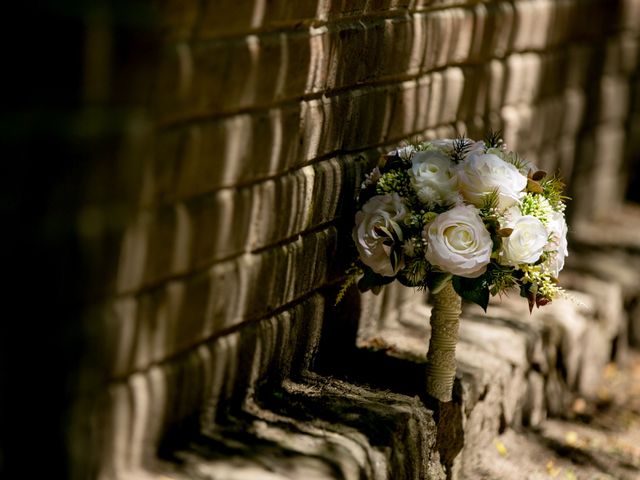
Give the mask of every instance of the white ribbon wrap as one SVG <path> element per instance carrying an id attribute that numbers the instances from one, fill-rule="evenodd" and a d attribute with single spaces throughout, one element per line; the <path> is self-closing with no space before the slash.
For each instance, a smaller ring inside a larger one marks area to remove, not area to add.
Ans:
<path id="1" fill-rule="evenodd" d="M 430 319 L 431 329 L 431 335 L 427 357 L 427 393 L 442 402 L 449 402 L 452 398 L 452 390 L 456 369 L 455 351 L 459 333 L 459 322 L 461 311 L 461 298 L 455 291 L 449 280 L 438 292 L 433 294 L 433 306 Z"/>

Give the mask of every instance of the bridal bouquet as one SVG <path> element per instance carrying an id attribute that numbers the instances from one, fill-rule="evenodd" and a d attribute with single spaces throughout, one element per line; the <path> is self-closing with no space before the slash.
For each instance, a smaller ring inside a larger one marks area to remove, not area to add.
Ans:
<path id="1" fill-rule="evenodd" d="M 567 254 L 567 226 L 564 216 L 563 184 L 557 177 L 548 175 L 506 148 L 497 134 L 490 134 L 483 142 L 463 138 L 436 140 L 414 144 L 388 153 L 366 177 L 359 194 L 353 237 L 358 253 L 358 261 L 349 273 L 361 291 L 373 290 L 376 294 L 381 286 L 396 280 L 407 286 L 429 289 L 433 295 L 434 305 L 431 316 L 432 331 L 427 362 L 427 391 L 442 401 L 449 401 L 455 372 L 455 350 L 462 297 L 486 309 L 490 297 L 515 287 L 528 301 L 529 309 L 547 304 L 561 293 L 557 278 Z"/>

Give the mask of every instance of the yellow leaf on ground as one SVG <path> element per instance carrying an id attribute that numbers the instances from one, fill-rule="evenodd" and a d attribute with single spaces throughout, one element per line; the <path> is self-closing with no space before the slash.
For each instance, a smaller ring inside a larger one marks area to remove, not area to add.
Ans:
<path id="1" fill-rule="evenodd" d="M 496 448 L 498 452 L 502 457 L 506 457 L 508 453 L 507 449 L 503 442 L 499 440 L 496 440 L 495 443 Z"/>
<path id="2" fill-rule="evenodd" d="M 565 443 L 568 445 L 572 446 L 576 445 L 576 444 L 578 440 L 578 436 L 576 432 L 574 431 L 570 431 L 565 434 Z"/>
<path id="3" fill-rule="evenodd" d="M 557 477 L 561 470 L 555 466 L 553 460 L 549 460 L 546 465 L 547 471 L 549 475 L 553 478 Z"/>

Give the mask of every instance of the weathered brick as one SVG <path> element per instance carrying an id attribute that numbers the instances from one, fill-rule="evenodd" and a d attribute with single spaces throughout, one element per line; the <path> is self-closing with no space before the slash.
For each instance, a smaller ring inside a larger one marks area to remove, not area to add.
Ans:
<path id="1" fill-rule="evenodd" d="M 569 46 L 569 52 L 566 58 L 567 76 L 566 82 L 567 86 L 572 87 L 583 88 L 587 82 L 589 77 L 589 70 L 591 69 L 594 62 L 594 54 L 592 50 L 586 46 L 578 44 Z"/>
<path id="2" fill-rule="evenodd" d="M 519 109 L 521 113 L 522 142 L 520 143 L 526 148 L 540 150 L 553 149 L 560 135 L 563 118 L 562 101 L 560 97 L 551 97 L 531 106 L 525 105 L 521 105 Z M 548 156 L 548 152 L 545 151 L 544 154 Z"/>
<path id="3" fill-rule="evenodd" d="M 569 40 L 573 33 L 573 17 L 579 14 L 579 8 L 576 7 L 577 3 L 572 0 L 558 0 L 554 2 L 549 27 L 547 31 L 548 45 L 553 46 L 558 46 Z"/>
<path id="4" fill-rule="evenodd" d="M 428 94 L 420 98 L 417 95 L 419 90 L 415 81 L 408 81 L 403 83 L 391 98 L 393 102 L 392 107 L 385 109 L 382 124 L 389 127 L 388 136 L 391 138 L 401 138 L 409 133 L 421 129 L 416 127 L 418 119 L 417 114 L 420 103 L 429 101 L 430 96 Z M 382 118 L 378 115 L 377 118 Z"/>
<path id="5" fill-rule="evenodd" d="M 601 78 L 600 93 L 600 99 L 598 117 L 599 121 L 609 123 L 614 123 L 623 122 L 628 116 L 630 95 L 628 80 L 624 77 L 614 76 L 604 76 Z"/>
<path id="6" fill-rule="evenodd" d="M 314 189 L 312 195 L 314 206 L 311 215 L 311 225 L 315 227 L 341 217 L 345 214 L 352 212 L 354 199 L 365 173 L 369 170 L 370 159 L 360 155 L 356 157 L 342 157 L 314 164 L 315 174 Z"/>
<path id="7" fill-rule="evenodd" d="M 485 26 L 483 27 L 484 36 L 481 44 L 483 48 L 481 57 L 486 60 L 493 58 L 502 58 L 512 49 L 512 38 L 515 27 L 515 17 L 514 6 L 510 3 L 500 2 L 487 5 L 487 13 Z"/>
<path id="8" fill-rule="evenodd" d="M 327 281 L 327 264 L 335 248 L 336 234 L 335 229 L 331 228 L 299 238 L 292 242 L 265 252 L 259 255 L 246 255 L 240 258 L 240 281 L 241 287 L 245 292 L 246 307 L 245 316 L 250 318 L 263 315 L 273 309 L 290 302 L 312 289 L 318 287 Z"/>
<path id="9" fill-rule="evenodd" d="M 552 16 L 556 8 L 555 1 L 549 0 L 538 0 L 520 1 L 514 3 L 515 11 L 515 21 L 513 45 L 514 50 L 518 51 L 533 50 L 542 50 L 547 46 L 549 39 Z"/>
<path id="10" fill-rule="evenodd" d="M 575 135 L 581 126 L 586 105 L 586 99 L 584 93 L 578 89 L 567 89 L 564 96 L 563 115 L 564 123 L 563 121 L 562 131 L 569 135 Z"/>
<path id="11" fill-rule="evenodd" d="M 493 60 L 485 67 L 488 83 L 487 92 L 486 107 L 487 111 L 499 111 L 499 110 L 505 102 L 504 97 L 506 89 L 507 75 L 507 70 L 504 62 L 497 60 Z"/>
<path id="12" fill-rule="evenodd" d="M 344 157 L 323 161 L 272 181 L 263 182 L 252 188 L 253 203 L 247 247 L 249 251 L 263 248 L 294 236 L 333 220 L 341 215 L 340 208 L 348 207 L 355 196 L 356 188 L 362 175 L 361 171 L 363 162 L 359 158 Z"/>
<path id="13" fill-rule="evenodd" d="M 319 1 L 312 1 L 290 2 L 286 0 L 275 0 L 265 5 L 265 9 L 263 25 L 272 25 L 276 26 L 283 25 L 292 25 L 296 26 L 305 20 L 310 20 L 315 18 L 320 14 L 319 10 Z"/>
<path id="14" fill-rule="evenodd" d="M 345 127 L 343 146 L 347 149 L 358 149 L 359 144 L 376 145 L 388 140 L 391 135 L 391 129 L 393 125 L 394 105 L 401 92 L 397 85 L 367 88 L 352 91 L 348 94 L 350 101 L 350 108 L 348 114 L 349 121 Z"/>
<path id="15" fill-rule="evenodd" d="M 536 55 L 530 55 L 529 66 L 530 71 L 535 68 L 539 69 L 538 76 L 539 79 L 536 88 L 536 96 L 530 101 L 534 102 L 539 98 L 546 98 L 560 95 L 565 88 L 566 76 L 566 52 L 551 51 L 540 54 L 536 60 L 531 59 Z"/>
<path id="16" fill-rule="evenodd" d="M 248 234 L 249 222 L 253 200 L 251 189 L 226 189 L 212 194 L 194 198 L 185 203 L 193 228 L 198 235 L 194 235 L 190 246 L 193 260 L 193 266 L 197 267 L 206 265 L 212 261 L 238 254 L 243 250 Z"/>
<path id="17" fill-rule="evenodd" d="M 308 161 L 325 154 L 336 151 L 342 143 L 345 127 L 342 122 L 350 122 L 354 120 L 348 115 L 351 101 L 347 95 L 337 95 L 330 97 L 325 97 L 315 100 L 311 100 L 302 104 L 301 119 L 301 133 L 300 158 L 304 161 Z"/>
<path id="18" fill-rule="evenodd" d="M 603 125 L 595 129 L 590 135 L 581 137 L 577 154 L 582 161 L 576 163 L 574 167 L 573 190 L 574 207 L 576 218 L 597 218 L 606 215 L 623 194 L 620 184 L 620 170 L 624 140 L 623 130 L 619 126 Z"/>
<path id="19" fill-rule="evenodd" d="M 189 38 L 199 13 L 199 2 L 196 0 L 189 0 L 185 1 L 179 0 L 162 0 L 154 3 L 156 3 L 156 17 L 159 24 L 167 41 L 171 41 L 177 39 Z"/>
<path id="20" fill-rule="evenodd" d="M 326 89 L 339 88 L 355 84 L 368 82 L 378 77 L 384 68 L 384 51 L 383 44 L 385 33 L 385 20 L 371 20 L 367 22 L 353 22 L 342 24 L 330 25 L 328 30 L 329 40 L 328 50 L 329 60 Z M 397 61 L 391 57 L 390 62 Z"/>
<path id="21" fill-rule="evenodd" d="M 258 113 L 237 115 L 217 121 L 204 123 L 187 127 L 187 143 L 179 160 L 181 167 L 173 178 L 177 188 L 177 198 L 183 198 L 242 183 L 247 183 L 278 174 L 291 168 L 301 160 L 298 156 L 300 116 L 300 104 L 294 104 L 289 106 Z"/>
<path id="22" fill-rule="evenodd" d="M 593 198 L 595 202 L 594 214 L 599 215 L 606 215 L 613 207 L 621 202 L 624 192 L 620 187 L 622 171 L 621 169 L 624 145 L 624 132 L 621 126 L 614 125 L 600 126 L 596 132 L 595 150 L 593 154 L 594 161 L 594 171 L 592 172 Z"/>
<path id="23" fill-rule="evenodd" d="M 270 311 L 291 302 L 324 284 L 327 280 L 328 262 L 336 246 L 336 231 L 332 227 L 301 237 L 289 243 L 254 254 L 246 254 L 235 259 L 215 264 L 209 269 L 200 273 L 171 281 L 137 295 L 126 296 L 103 307 L 103 326 L 108 334 L 105 343 L 110 375 L 122 376 L 133 370 L 141 370 L 153 363 L 159 362 L 234 325 L 265 315 Z"/>
<path id="24" fill-rule="evenodd" d="M 455 9 L 455 11 L 440 11 L 417 16 L 413 20 L 407 17 L 332 24 L 327 27 L 302 31 L 276 32 L 237 38 L 197 42 L 192 45 L 181 44 L 167 48 L 161 68 L 163 81 L 158 88 L 160 102 L 159 109 L 166 122 L 174 122 L 187 117 L 236 111 L 243 108 L 269 105 L 280 100 L 290 99 L 318 91 L 325 91 L 368 82 L 381 78 L 405 75 L 443 66 L 451 62 L 463 62 L 469 55 L 471 36 L 452 34 L 466 26 L 471 28 L 473 18 L 469 10 Z M 416 54 L 406 56 L 405 49 L 412 49 Z"/>
<path id="25" fill-rule="evenodd" d="M 461 69 L 456 67 L 446 69 L 443 73 L 444 89 L 444 95 L 439 115 L 438 124 L 451 123 L 455 121 L 458 117 L 458 112 L 464 88 L 464 76 Z"/>
<path id="26" fill-rule="evenodd" d="M 181 174 L 181 167 L 189 165 L 188 160 L 194 144 L 191 132 L 185 129 L 163 132 L 156 135 L 156 144 L 153 157 L 144 172 L 144 191 L 142 197 L 142 204 L 146 206 L 161 204 L 175 201 L 177 179 Z"/>
<path id="27" fill-rule="evenodd" d="M 248 235 L 249 221 L 253 199 L 251 188 L 242 189 L 226 189 L 202 196 L 195 197 L 179 204 L 163 206 L 141 213 L 133 224 L 129 226 L 122 243 L 121 252 L 121 268 L 118 281 L 118 291 L 125 292 L 163 280 L 173 275 L 182 274 L 189 270 L 209 264 L 213 261 L 241 253 L 245 247 Z"/>
<path id="28" fill-rule="evenodd" d="M 517 107 L 507 105 L 501 109 L 500 113 L 503 125 L 502 131 L 503 133 L 503 139 L 510 149 L 515 150 L 521 147 L 518 142 L 520 135 L 520 116 Z"/>
<path id="29" fill-rule="evenodd" d="M 440 114 L 445 97 L 445 88 L 443 80 L 443 74 L 439 72 L 435 72 L 430 76 L 429 93 L 429 113 L 427 119 L 427 128 L 433 128 L 439 124 Z"/>
<path id="30" fill-rule="evenodd" d="M 248 248 L 252 250 L 271 244 L 290 237 L 310 227 L 315 177 L 315 172 L 313 166 L 308 166 L 288 175 L 260 183 L 252 189 L 253 204 L 250 223 L 250 234 L 248 240 Z"/>
<path id="31" fill-rule="evenodd" d="M 400 73 L 407 75 L 415 75 L 419 73 L 422 66 L 422 53 L 424 49 L 425 36 L 422 23 L 417 16 L 411 17 L 403 16 L 386 19 L 383 24 L 384 30 L 380 47 L 381 51 L 379 69 L 381 77 L 391 77 L 396 76 Z"/>
<path id="32" fill-rule="evenodd" d="M 568 136 L 560 141 L 558 151 L 559 149 L 559 156 L 557 168 L 559 178 L 568 179 L 572 178 L 576 152 L 576 144 L 573 136 Z"/>
<path id="33" fill-rule="evenodd" d="M 239 32 L 246 32 L 261 27 L 267 9 L 265 3 L 257 2 L 236 2 L 232 0 L 207 0 L 202 3 L 201 17 L 197 28 L 197 32 L 199 36 L 206 38 L 210 36 L 215 36 Z M 304 4 L 307 2 L 298 2 Z"/>
<path id="34" fill-rule="evenodd" d="M 102 477 L 137 475 L 150 465 L 157 463 L 157 452 L 166 434 L 177 434 L 200 423 L 203 432 L 210 432 L 220 418 L 226 415 L 231 402 L 240 402 L 253 395 L 257 383 L 267 378 L 278 382 L 307 368 L 310 360 L 310 352 L 316 350 L 322 317 L 324 298 L 315 295 L 277 315 L 253 324 L 242 331 L 204 342 L 190 351 L 143 370 L 135 371 L 126 379 L 113 382 L 109 387 L 109 394 L 101 404 L 101 417 L 106 420 L 98 431 L 103 437 L 101 446 L 108 454 L 101 466 Z"/>
<path id="35" fill-rule="evenodd" d="M 447 64 L 455 32 L 452 29 L 452 16 L 449 10 L 442 10 L 427 14 L 427 23 L 426 30 L 428 35 L 427 48 L 425 54 L 425 68 L 428 70 L 445 66 Z"/>
<path id="36" fill-rule="evenodd" d="M 334 18 L 359 16 L 363 16 L 371 14 L 379 14 L 385 12 L 392 12 L 398 10 L 402 10 L 409 5 L 410 0 L 339 0 L 335 1 L 326 2 L 322 5 L 323 9 L 322 13 L 329 19 Z"/>
<path id="37" fill-rule="evenodd" d="M 247 33 L 254 31 L 287 26 L 295 28 L 301 24 L 313 20 L 317 15 L 317 2 L 289 2 L 281 0 L 266 2 L 253 2 L 240 5 L 229 0 L 217 1 L 208 0 L 203 3 L 203 14 L 197 30 L 197 35 L 201 38 L 209 38 L 224 35 Z"/>
<path id="38" fill-rule="evenodd" d="M 165 278 L 171 274 L 171 261 L 175 247 L 177 221 L 175 208 L 166 206 L 150 212 L 148 222 L 143 220 L 143 227 L 146 231 L 146 247 L 144 247 L 146 252 L 145 260 L 144 275 L 142 281 L 145 284 L 154 282 Z M 134 261 L 132 258 L 127 260 Z"/>
<path id="39" fill-rule="evenodd" d="M 118 261 L 118 271 L 115 290 L 118 292 L 125 292 L 137 288 L 142 284 L 145 271 L 145 264 L 148 253 L 147 240 L 151 219 L 151 215 L 146 212 L 141 212 L 133 222 L 128 226 L 123 234 L 120 249 L 120 255 Z"/>
<path id="40" fill-rule="evenodd" d="M 487 7 L 484 3 L 479 3 L 471 8 L 470 13 L 472 17 L 473 25 L 471 31 L 471 40 L 469 52 L 469 61 L 475 63 L 482 61 L 484 52 L 483 40 L 488 33 L 486 30 L 488 28 L 489 14 Z"/>
<path id="41" fill-rule="evenodd" d="M 515 105 L 519 103 L 522 92 L 523 84 L 527 81 L 525 77 L 526 71 L 523 61 L 523 56 L 520 54 L 511 54 L 506 61 L 506 66 L 507 70 L 506 75 L 507 81 L 505 85 L 504 98 L 504 103 L 507 105 Z"/>
<path id="42" fill-rule="evenodd" d="M 450 28 L 454 33 L 448 57 L 447 63 L 454 64 L 460 64 L 466 62 L 471 56 L 472 45 L 475 37 L 474 33 L 475 23 L 473 12 L 469 9 L 456 8 L 449 10 L 451 17 L 451 21 Z"/>
<path id="43" fill-rule="evenodd" d="M 640 38 L 636 35 L 628 33 L 621 34 L 618 38 L 609 40 L 607 44 L 606 57 L 605 73 L 623 74 L 630 75 L 637 70 L 640 63 Z"/>
<path id="44" fill-rule="evenodd" d="M 109 388 L 107 395 L 107 402 L 108 408 L 99 412 L 103 418 L 104 426 L 104 440 L 100 446 L 107 460 L 102 462 L 101 469 L 102 478 L 116 478 L 124 476 L 129 472 L 128 454 L 130 443 L 130 427 L 133 415 L 132 400 L 126 385 L 121 384 Z"/>
<path id="45" fill-rule="evenodd" d="M 621 27 L 626 30 L 630 30 L 637 33 L 640 29 L 640 1 L 636 0 L 622 0 L 622 7 L 620 16 L 622 23 Z"/>
<path id="46" fill-rule="evenodd" d="M 194 56 L 192 47 L 186 43 L 179 43 L 166 46 L 160 51 L 157 72 L 157 80 L 154 84 L 154 99 L 156 103 L 155 108 L 165 119 L 173 119 L 176 115 L 190 109 L 194 111 L 194 107 L 189 105 L 196 89 L 196 73 L 194 63 Z M 221 85 L 213 85 L 215 89 Z"/>
<path id="47" fill-rule="evenodd" d="M 100 341 L 105 362 L 109 364 L 111 374 L 115 376 L 123 376 L 129 373 L 132 364 L 136 346 L 136 336 L 138 309 L 138 303 L 134 297 L 130 296 L 107 303 L 101 310 L 101 318 L 103 322 L 100 328 L 104 333 Z"/>
<path id="48" fill-rule="evenodd" d="M 471 119 L 477 116 L 481 116 L 485 114 L 487 110 L 487 100 L 490 78 L 488 66 L 481 67 L 471 66 L 469 67 L 463 67 L 464 83 L 463 96 L 460 102 L 459 115 L 460 119 Z"/>

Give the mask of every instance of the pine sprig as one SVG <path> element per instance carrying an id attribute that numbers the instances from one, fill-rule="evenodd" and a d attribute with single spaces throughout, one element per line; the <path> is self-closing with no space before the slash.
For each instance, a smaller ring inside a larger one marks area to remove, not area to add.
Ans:
<path id="1" fill-rule="evenodd" d="M 429 269 L 429 264 L 424 257 L 416 257 L 407 262 L 404 271 L 404 275 L 407 285 L 415 288 L 419 291 L 424 291 L 427 287 L 425 280 L 425 276 Z"/>
<path id="2" fill-rule="evenodd" d="M 483 196 L 481 203 L 479 207 L 480 213 L 483 218 L 487 217 L 493 214 L 498 207 L 499 203 L 499 190 L 497 187 Z"/>
<path id="3" fill-rule="evenodd" d="M 526 175 L 526 171 L 530 164 L 527 160 L 523 158 L 515 152 L 510 152 L 503 155 L 503 159 L 507 162 L 515 166 L 518 170 Z"/>
<path id="4" fill-rule="evenodd" d="M 484 141 L 487 149 L 492 148 L 501 148 L 503 144 L 502 134 L 502 130 L 490 130 L 485 137 Z"/>
<path id="5" fill-rule="evenodd" d="M 465 134 L 459 134 L 453 141 L 453 149 L 451 157 L 454 163 L 461 163 L 468 154 L 473 144 L 470 139 L 466 138 Z"/>

